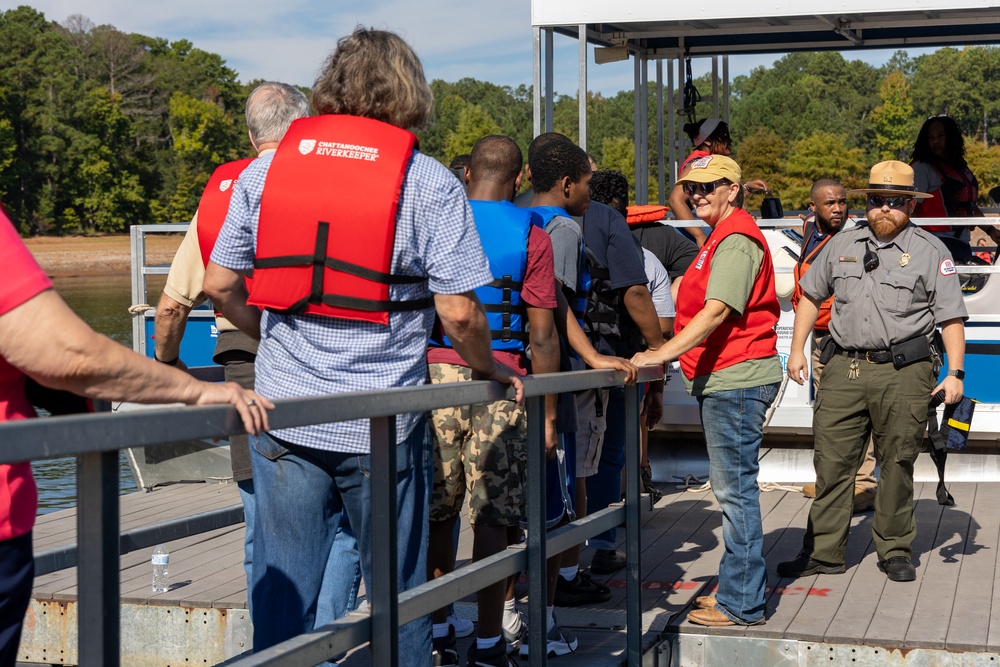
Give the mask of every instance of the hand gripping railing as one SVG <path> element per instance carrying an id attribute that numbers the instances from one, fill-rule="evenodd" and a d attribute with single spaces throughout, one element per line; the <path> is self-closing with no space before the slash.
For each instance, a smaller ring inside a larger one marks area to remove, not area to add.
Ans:
<path id="1" fill-rule="evenodd" d="M 245 667 L 262 665 L 288 667 L 314 665 L 371 640 L 373 665 L 390 667 L 398 663 L 398 627 L 479 589 L 527 568 L 529 597 L 528 627 L 545 628 L 545 559 L 625 521 L 626 534 L 627 665 L 641 664 L 639 457 L 639 395 L 637 386 L 625 386 L 627 498 L 624 507 L 615 505 L 555 531 L 545 532 L 544 395 L 623 385 L 624 374 L 611 371 L 583 371 L 525 377 L 529 462 L 526 481 L 528 540 L 526 549 L 512 549 L 466 566 L 442 578 L 397 595 L 396 556 L 396 487 L 387 471 L 395 470 L 395 415 L 512 398 L 512 390 L 494 382 L 479 381 L 280 400 L 270 415 L 270 426 L 276 429 L 364 418 L 371 419 L 372 507 L 372 579 L 369 583 L 370 613 L 353 613 L 315 632 L 307 633 L 229 664 Z M 61 417 L 0 423 L 0 463 L 69 456 L 77 456 L 79 637 L 79 664 L 117 667 L 120 663 L 118 450 L 128 447 L 161 445 L 180 440 L 234 435 L 244 432 L 237 412 L 228 405 L 155 409 L 138 412 Z M 545 632 L 531 632 L 529 645 L 530 665 L 546 664 Z M 640 382 L 662 379 L 662 367 L 640 368 Z"/>

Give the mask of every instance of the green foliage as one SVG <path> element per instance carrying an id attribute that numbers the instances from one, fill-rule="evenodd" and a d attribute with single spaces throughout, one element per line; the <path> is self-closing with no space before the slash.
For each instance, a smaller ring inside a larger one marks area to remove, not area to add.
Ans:
<path id="1" fill-rule="evenodd" d="M 912 146 L 919 127 L 915 122 L 913 104 L 909 96 L 909 85 L 903 73 L 897 70 L 890 73 L 883 82 L 879 94 L 882 103 L 871 111 L 870 121 L 875 134 L 875 143 L 879 153 L 879 158 L 883 160 L 899 160 L 905 158 L 908 150 Z"/>
<path id="2" fill-rule="evenodd" d="M 811 186 L 814 181 L 823 178 L 837 178 L 848 188 L 860 187 L 864 184 L 869 167 L 862 149 L 858 148 L 849 149 L 845 148 L 846 136 L 822 131 L 817 131 L 811 135 L 793 143 L 790 148 L 786 168 L 787 187 L 782 193 L 782 199 L 789 204 L 791 208 L 804 208 L 808 205 Z"/>
<path id="3" fill-rule="evenodd" d="M 219 56 L 197 49 L 188 41 L 175 42 L 122 33 L 111 26 L 95 26 L 83 16 L 72 16 L 63 27 L 47 20 L 43 14 L 26 6 L 0 13 L 0 126 L 0 195 L 23 233 L 85 233 L 123 231 L 130 224 L 191 218 L 207 174 L 220 162 L 249 153 L 242 112 L 248 90 Z M 186 97 L 185 104 L 168 104 L 175 93 Z"/>
<path id="4" fill-rule="evenodd" d="M 0 12 L 0 196 L 24 233 L 94 233 L 125 230 L 128 224 L 188 220 L 215 165 L 250 154 L 242 112 L 247 95 L 257 82 L 244 84 L 219 55 L 204 51 L 189 41 L 128 34 L 74 15 L 60 26 L 28 6 Z M 919 127 L 928 115 L 952 114 L 965 134 L 969 164 L 984 193 L 1000 180 L 1000 47 L 945 48 L 913 59 L 900 50 L 880 69 L 833 52 L 790 54 L 733 82 L 730 106 L 735 155 L 747 179 L 763 178 L 789 209 L 805 206 L 813 179 L 838 176 L 849 188 L 865 183 L 871 163 L 889 156 L 907 161 Z M 532 89 L 524 85 L 513 88 L 467 78 L 456 82 L 432 81 L 437 113 L 431 126 L 418 133 L 422 151 L 445 162 L 467 151 L 485 134 L 500 133 L 515 139 L 525 157 L 532 137 Z M 634 190 L 634 94 L 623 90 L 612 96 L 587 93 L 587 135 L 580 137 L 578 98 L 561 94 L 553 101 L 553 129 L 583 144 L 603 168 L 623 171 Z M 647 101 L 651 202 L 657 199 L 656 87 L 651 84 Z M 699 118 L 713 115 L 711 74 L 695 80 L 704 98 L 695 109 Z"/>
<path id="5" fill-rule="evenodd" d="M 447 155 L 453 158 L 459 155 L 471 153 L 473 146 L 481 137 L 502 133 L 501 127 L 488 116 L 479 105 L 466 105 L 459 114 L 459 118 L 454 130 L 448 132 L 445 143 L 445 150 Z"/>

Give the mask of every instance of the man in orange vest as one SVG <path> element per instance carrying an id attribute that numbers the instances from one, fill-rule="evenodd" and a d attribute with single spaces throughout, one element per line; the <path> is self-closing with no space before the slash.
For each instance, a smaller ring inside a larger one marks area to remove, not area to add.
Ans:
<path id="1" fill-rule="evenodd" d="M 256 158 L 249 158 L 220 165 L 210 178 L 184 239 L 173 260 L 155 318 L 155 359 L 164 364 L 187 368 L 179 356 L 189 311 L 206 300 L 203 285 L 206 266 L 229 207 L 229 201 L 240 174 Z M 284 83 L 265 82 L 252 91 L 246 102 L 246 119 L 250 142 L 259 156 L 273 153 L 293 120 L 309 115 L 309 101 L 299 89 Z M 217 340 L 213 360 L 224 366 L 226 380 L 236 382 L 248 390 L 254 387 L 254 362 L 259 342 L 244 334 L 216 311 Z M 247 435 L 230 436 L 230 450 L 232 469 L 244 507 L 246 532 L 244 566 L 249 580 L 253 556 L 255 499 Z M 355 542 L 350 535 L 345 544 L 341 541 L 343 559 L 331 558 L 332 571 L 360 580 Z M 324 596 L 333 607 L 328 614 L 317 613 L 324 623 L 340 616 L 353 605 L 354 599 L 335 600 L 332 596 Z"/>
<path id="2" fill-rule="evenodd" d="M 828 178 L 818 180 L 812 185 L 810 207 L 815 213 L 813 220 L 807 219 L 803 227 L 803 242 L 801 255 L 794 269 L 796 285 L 792 297 L 793 308 L 797 308 L 802 292 L 799 282 L 806 271 L 832 237 L 843 229 L 853 227 L 854 223 L 848 220 L 846 190 L 838 180 Z M 877 481 L 874 475 L 876 463 L 873 444 L 870 439 L 865 456 L 855 478 L 854 513 L 873 510 Z M 820 340 L 829 336 L 830 312 L 833 296 L 821 305 L 812 338 L 812 375 L 815 395 L 825 365 L 820 362 Z M 815 497 L 816 484 L 805 484 L 802 493 L 807 497 Z"/>

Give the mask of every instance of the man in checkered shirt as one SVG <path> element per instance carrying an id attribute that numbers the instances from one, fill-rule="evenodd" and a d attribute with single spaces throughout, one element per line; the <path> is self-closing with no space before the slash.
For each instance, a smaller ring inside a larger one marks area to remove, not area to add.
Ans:
<path id="1" fill-rule="evenodd" d="M 427 278 L 422 282 L 390 285 L 389 301 L 405 301 L 433 297 L 433 307 L 406 312 L 389 312 L 389 325 L 314 314 L 284 315 L 247 306 L 243 274 L 255 265 L 261 197 L 274 154 L 258 158 L 241 175 L 206 274 L 205 291 L 228 319 L 261 342 L 257 362 L 256 391 L 271 399 L 421 385 L 426 382 L 426 347 L 436 312 L 449 338 L 478 377 L 514 384 L 520 401 L 522 386 L 514 372 L 492 359 L 488 323 L 473 290 L 493 280 L 462 187 L 442 164 L 414 150 L 405 170 L 396 217 L 390 273 Z M 254 648 L 260 650 L 312 629 L 324 567 L 343 511 L 358 537 L 363 576 L 370 591 L 371 557 L 369 454 L 369 425 L 366 419 L 271 431 L 251 441 L 251 456 L 258 497 L 258 548 L 253 565 Z M 313 105 L 319 112 L 367 117 L 405 129 L 421 127 L 431 118 L 434 102 L 417 56 L 397 35 L 360 28 L 340 41 L 314 85 Z M 432 470 L 425 414 L 404 414 L 396 417 L 399 590 L 410 589 L 426 580 L 428 494 Z M 400 628 L 399 665 L 427 665 L 431 654 L 430 621 L 425 617 Z M 365 197 L 363 192 L 351 192 L 344 197 Z"/>

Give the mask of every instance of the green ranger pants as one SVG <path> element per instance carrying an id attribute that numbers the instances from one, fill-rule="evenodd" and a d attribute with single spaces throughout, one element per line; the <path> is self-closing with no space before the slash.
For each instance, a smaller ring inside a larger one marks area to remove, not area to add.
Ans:
<path id="1" fill-rule="evenodd" d="M 891 364 L 870 364 L 864 358 L 858 359 L 858 378 L 849 379 L 850 367 L 854 359 L 837 354 L 824 369 L 814 408 L 813 430 L 814 442 L 814 464 L 817 477 L 816 491 L 804 540 L 804 549 L 816 560 L 829 564 L 843 564 L 852 514 L 855 475 L 864 457 L 869 435 L 873 437 L 880 473 L 872 531 L 879 559 L 901 556 L 912 557 L 911 545 L 916 533 L 913 511 L 913 465 L 922 447 L 930 397 L 934 382 L 930 360 L 917 362 L 898 370 Z"/>

